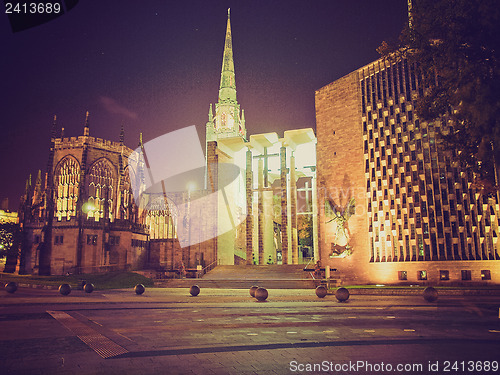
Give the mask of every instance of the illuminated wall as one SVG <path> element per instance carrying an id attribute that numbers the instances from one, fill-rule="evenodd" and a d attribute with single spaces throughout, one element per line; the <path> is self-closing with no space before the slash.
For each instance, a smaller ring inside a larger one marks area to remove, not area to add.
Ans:
<path id="1" fill-rule="evenodd" d="M 333 202 L 341 201 L 337 193 L 356 196 L 356 213 L 349 221 L 353 253 L 345 258 L 330 257 L 336 231 L 329 226 L 324 207 L 320 218 L 322 255 L 324 261 L 338 267 L 344 278 L 359 282 L 419 282 L 423 283 L 472 282 L 500 282 L 500 260 L 498 246 L 499 207 L 496 199 L 482 196 L 474 189 L 471 171 L 462 171 L 453 164 L 451 156 L 439 151 L 436 146 L 436 133 L 439 128 L 447 130 L 445 121 L 428 124 L 419 120 L 415 113 L 415 105 L 423 91 L 416 67 L 405 60 L 395 63 L 378 60 L 316 91 L 318 150 L 318 177 L 325 191 L 321 199 L 333 195 Z M 347 193 L 341 175 L 345 175 L 355 193 Z"/>
<path id="2" fill-rule="evenodd" d="M 0 210 L 0 224 L 7 223 L 12 223 L 16 224 L 19 223 L 19 219 L 18 214 L 17 212 L 10 212 L 2 210 Z"/>
<path id="3" fill-rule="evenodd" d="M 139 216 L 131 194 L 129 170 L 126 166 L 128 157 L 132 150 L 123 145 L 123 141 L 114 142 L 88 136 L 88 130 L 85 136 L 54 139 L 52 180 L 45 180 L 45 188 L 41 188 L 40 176 L 35 187 L 30 193 L 34 197 L 23 202 L 31 202 L 31 214 L 25 223 L 25 229 L 29 243 L 23 253 L 27 273 L 37 273 L 40 260 L 40 253 L 43 243 L 50 240 L 51 253 L 50 266 L 52 274 L 101 272 L 109 270 L 143 268 L 147 261 L 146 257 L 148 233 L 147 229 L 143 224 L 145 220 Z M 54 219 L 50 236 L 46 235 L 47 225 L 49 184 L 53 184 Z"/>

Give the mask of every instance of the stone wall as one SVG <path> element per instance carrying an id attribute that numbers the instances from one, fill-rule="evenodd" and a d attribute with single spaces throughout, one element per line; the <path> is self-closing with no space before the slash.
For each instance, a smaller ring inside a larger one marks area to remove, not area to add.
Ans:
<path id="1" fill-rule="evenodd" d="M 316 91 L 317 149 L 320 257 L 322 264 L 337 269 L 344 283 L 451 285 L 500 284 L 500 262 L 497 250 L 498 204 L 492 199 L 483 199 L 470 183 L 470 173 L 455 169 L 447 156 L 434 146 L 437 124 L 427 124 L 418 120 L 413 108 L 419 96 L 418 78 L 409 78 L 415 69 L 404 61 L 393 67 L 385 66 L 381 61 L 376 61 Z M 344 251 L 343 257 L 332 257 L 332 247 L 336 243 L 337 220 L 325 211 L 325 200 L 329 200 L 338 209 L 344 209 L 352 197 L 356 199 L 356 212 L 347 222 L 353 254 Z"/>
<path id="2" fill-rule="evenodd" d="M 354 72 L 316 91 L 315 99 L 317 126 L 317 140 L 318 195 L 320 259 L 323 266 L 328 265 L 339 270 L 344 277 L 354 282 L 363 282 L 369 279 L 368 226 L 368 220 L 366 214 L 365 177 L 363 168 L 364 164 L 362 134 L 357 73 Z M 325 217 L 325 200 L 328 199 L 339 208 L 344 209 L 354 196 L 356 203 L 356 212 L 347 223 L 351 236 L 352 255 L 342 258 L 330 258 L 336 230 L 336 223 L 325 224 L 329 219 Z"/>

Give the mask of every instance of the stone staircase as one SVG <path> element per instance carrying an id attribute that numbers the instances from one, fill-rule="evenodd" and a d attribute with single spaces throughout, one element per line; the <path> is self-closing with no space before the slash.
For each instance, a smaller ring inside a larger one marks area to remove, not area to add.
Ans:
<path id="1" fill-rule="evenodd" d="M 210 288 L 222 288 L 245 289 L 249 288 L 254 285 L 270 289 L 314 289 L 316 286 L 309 273 L 303 270 L 304 265 L 264 265 L 260 266 L 254 265 L 236 265 L 234 266 L 218 266 L 201 278 L 196 279 L 192 278 L 160 280 L 154 283 L 159 287 L 188 287 L 195 284 L 201 287 Z"/>

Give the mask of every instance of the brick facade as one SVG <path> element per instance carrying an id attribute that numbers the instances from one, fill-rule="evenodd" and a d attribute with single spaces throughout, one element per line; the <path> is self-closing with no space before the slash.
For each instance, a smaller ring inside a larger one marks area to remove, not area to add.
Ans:
<path id="1" fill-rule="evenodd" d="M 364 190 L 365 180 L 363 168 L 364 163 L 362 135 L 358 94 L 358 80 L 356 72 L 316 91 L 317 144 L 318 204 L 320 219 L 319 231 L 320 245 L 320 258 L 323 264 L 339 270 L 343 278 L 347 278 L 355 282 L 362 282 L 368 278 L 369 270 L 360 266 L 368 263 L 368 220 L 363 209 L 366 205 Z M 334 223 L 325 224 L 325 200 L 330 199 L 341 210 L 347 206 L 349 199 L 354 197 L 356 201 L 356 212 L 350 219 L 348 224 L 351 236 L 352 255 L 345 258 L 331 258 L 334 230 Z"/>
<path id="2" fill-rule="evenodd" d="M 320 211 L 320 245 L 322 262 L 338 269 L 345 282 L 364 283 L 419 283 L 445 284 L 454 283 L 471 284 L 500 283 L 500 261 L 498 245 L 499 209 L 496 198 L 483 197 L 472 185 L 473 177 L 470 171 L 461 170 L 451 162 L 451 156 L 436 148 L 436 133 L 443 122 L 429 123 L 419 121 L 414 109 L 419 97 L 423 92 L 416 67 L 405 60 L 393 62 L 378 60 L 316 91 L 316 108 L 318 147 L 318 196 Z M 347 221 L 351 250 L 339 255 L 337 222 L 325 208 L 325 201 L 329 200 L 338 211 L 343 211 L 351 197 L 355 199 L 355 214 Z"/>

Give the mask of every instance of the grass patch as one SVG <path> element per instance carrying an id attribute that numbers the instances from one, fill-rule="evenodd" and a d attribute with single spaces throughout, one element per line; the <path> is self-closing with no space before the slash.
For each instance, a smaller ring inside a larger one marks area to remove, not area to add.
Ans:
<path id="1" fill-rule="evenodd" d="M 12 281 L 19 283 L 26 283 L 42 285 L 49 285 L 58 286 L 63 283 L 69 284 L 75 289 L 80 283 L 82 279 L 93 284 L 96 290 L 113 289 L 131 288 L 138 284 L 142 284 L 147 287 L 153 286 L 154 284 L 153 280 L 134 272 L 110 272 L 107 273 L 61 276 L 49 276 L 27 275 L 19 275 L 4 273 L 0 273 L 0 281 L 2 284 Z"/>
<path id="2" fill-rule="evenodd" d="M 352 285 L 348 286 L 344 286 L 345 288 L 358 289 L 425 289 L 426 287 L 427 286 L 422 286 L 416 285 L 412 286 L 408 285 L 385 285 L 381 286 L 373 285 Z"/>

